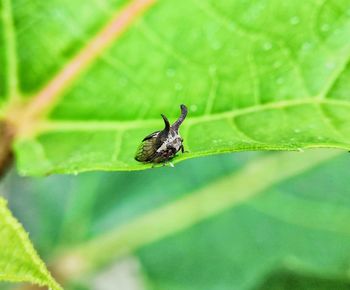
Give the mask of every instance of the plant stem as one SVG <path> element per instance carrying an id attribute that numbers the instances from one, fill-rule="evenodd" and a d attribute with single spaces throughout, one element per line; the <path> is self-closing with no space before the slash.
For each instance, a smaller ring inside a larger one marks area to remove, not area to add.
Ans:
<path id="1" fill-rule="evenodd" d="M 8 123 L 4 121 L 0 121 L 0 178 L 2 178 L 6 173 L 11 166 L 13 161 L 12 145 L 14 137 L 14 130 L 12 126 Z"/>

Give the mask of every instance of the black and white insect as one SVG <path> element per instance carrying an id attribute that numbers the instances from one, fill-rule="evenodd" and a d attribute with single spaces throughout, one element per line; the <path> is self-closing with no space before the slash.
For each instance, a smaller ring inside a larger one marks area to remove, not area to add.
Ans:
<path id="1" fill-rule="evenodd" d="M 187 108 L 184 104 L 180 105 L 181 110 L 181 114 L 179 118 L 171 125 L 165 115 L 161 114 L 165 124 L 165 128 L 161 131 L 157 131 L 145 137 L 142 141 L 138 148 L 135 156 L 135 160 L 145 163 L 165 163 L 171 160 L 175 156 L 178 151 L 184 152 L 183 140 L 179 133 L 179 127 L 183 122 L 186 117 L 187 113 Z M 173 167 L 172 163 L 169 164 Z"/>

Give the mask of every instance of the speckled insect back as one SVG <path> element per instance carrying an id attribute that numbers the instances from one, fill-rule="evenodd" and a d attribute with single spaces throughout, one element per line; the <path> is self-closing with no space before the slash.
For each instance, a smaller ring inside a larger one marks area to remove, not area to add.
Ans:
<path id="1" fill-rule="evenodd" d="M 139 147 L 137 151 L 135 156 L 135 160 L 145 163 L 165 163 L 175 157 L 176 153 L 181 150 L 183 154 L 184 152 L 183 140 L 179 133 L 179 128 L 182 123 L 186 117 L 187 113 L 187 107 L 183 104 L 180 106 L 181 110 L 181 115 L 174 124 L 170 125 L 169 121 L 165 115 L 161 114 L 165 124 L 165 128 L 161 131 L 157 131 L 145 137 Z"/>

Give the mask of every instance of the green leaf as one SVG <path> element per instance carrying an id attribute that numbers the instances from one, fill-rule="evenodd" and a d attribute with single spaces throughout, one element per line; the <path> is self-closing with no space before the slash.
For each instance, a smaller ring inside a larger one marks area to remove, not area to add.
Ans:
<path id="1" fill-rule="evenodd" d="M 326 150 L 309 150 L 304 153 L 236 154 L 197 159 L 175 167 L 143 172 L 95 173 L 82 174 L 76 177 L 54 176 L 41 180 L 13 179 L 13 186 L 7 190 L 15 192 L 11 200 L 21 218 L 29 224 L 38 244 L 48 253 L 56 247 L 62 256 L 55 256 L 52 265 L 62 269 L 62 258 L 74 257 L 84 265 L 83 278 L 86 268 L 91 272 L 100 270 L 100 265 L 112 263 L 126 255 L 135 255 L 140 261 L 151 289 L 188 290 L 210 290 L 219 285 L 221 289 L 259 289 L 269 282 L 282 285 L 292 277 L 302 287 L 293 289 L 312 289 L 311 285 L 326 283 L 329 289 L 341 289 L 342 285 L 348 285 L 350 234 L 347 223 L 350 217 L 349 161 L 347 154 Z M 19 188 L 25 188 L 25 203 L 33 212 L 40 213 L 35 220 L 33 214 L 23 211 L 23 192 L 19 193 Z M 80 275 L 75 271 L 67 280 L 75 279 Z M 54 236 L 41 233 L 49 228 Z M 55 239 L 55 243 L 46 243 L 47 239 Z"/>
<path id="2" fill-rule="evenodd" d="M 62 289 L 51 276 L 45 265 L 37 254 L 30 241 L 27 234 L 19 222 L 12 216 L 10 211 L 8 210 L 6 201 L 0 197 L 0 231 L 1 235 L 0 242 L 0 281 L 23 282 L 28 282 L 39 285 L 48 287 L 53 290 L 58 290 Z"/>
<path id="3" fill-rule="evenodd" d="M 148 289 L 190 290 L 223 289 L 349 289 L 349 271 L 350 232 L 347 221 L 350 217 L 350 192 L 347 183 L 349 176 L 348 159 L 340 156 L 306 171 L 274 184 L 262 190 L 257 194 L 208 220 L 203 220 L 192 227 L 167 237 L 140 249 L 138 253 L 152 287 Z M 232 198 L 249 190 L 262 182 L 260 173 L 246 180 L 247 189 L 239 190 L 233 181 L 231 190 L 212 191 L 212 203 L 220 203 L 223 194 L 231 194 Z M 192 207 L 192 213 L 202 212 L 203 205 Z M 281 161 L 282 171 L 289 170 L 289 164 Z M 265 173 L 271 172 L 274 167 L 268 166 Z M 174 219 L 167 220 L 170 227 Z"/>
<path id="4" fill-rule="evenodd" d="M 123 1 L 79 1 L 56 0 L 51 2 L 14 0 L 11 7 L 9 0 L 2 0 L 3 16 L 0 37 L 5 46 L 0 53 L 0 64 L 5 61 L 6 72 L 0 74 L 0 81 L 7 84 L 0 92 L 6 102 L 1 111 L 4 118 L 16 126 L 15 147 L 18 167 L 22 174 L 38 175 L 56 172 L 76 172 L 96 169 L 107 170 L 135 170 L 150 167 L 138 163 L 133 159 L 137 146 L 144 136 L 163 127 L 160 113 L 164 113 L 173 121 L 179 115 L 179 104 L 185 103 L 191 111 L 181 130 L 188 153 L 180 156 L 176 161 L 204 155 L 245 150 L 295 150 L 299 148 L 322 147 L 350 148 L 349 85 L 350 71 L 348 65 L 350 50 L 350 2 L 346 0 L 320 1 L 288 1 L 266 0 L 249 2 L 241 0 L 209 1 L 159 1 L 145 0 Z"/>

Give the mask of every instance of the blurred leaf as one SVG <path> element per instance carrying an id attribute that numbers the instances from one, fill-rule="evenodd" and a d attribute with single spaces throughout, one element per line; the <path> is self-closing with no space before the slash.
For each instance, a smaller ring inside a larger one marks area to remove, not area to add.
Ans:
<path id="1" fill-rule="evenodd" d="M 350 192 L 347 182 L 349 178 L 349 159 L 341 156 L 324 164 L 320 164 L 302 174 L 291 177 L 264 190 L 254 197 L 218 215 L 214 218 L 200 222 L 191 228 L 142 248 L 138 253 L 152 286 L 148 289 L 190 290 L 239 289 L 349 289 L 350 285 L 349 269 L 350 265 L 350 232 L 348 224 L 350 217 Z M 247 184 L 259 182 L 261 176 L 255 176 Z M 215 191 L 212 202 L 218 202 L 214 196 L 221 196 L 220 191 Z M 281 170 L 285 170 L 285 164 L 281 162 Z M 237 189 L 232 186 L 232 195 Z"/>
<path id="2" fill-rule="evenodd" d="M 56 175 L 44 178 L 20 178 L 14 174 L 9 175 L 4 187 L 11 209 L 31 234 L 34 243 L 45 258 L 52 255 L 53 248 L 78 244 L 85 240 L 95 237 L 121 226 L 138 217 L 159 207 L 163 206 L 187 195 L 197 189 L 202 188 L 221 177 L 237 171 L 247 162 L 255 159 L 258 153 L 246 153 L 215 156 L 190 160 L 185 164 L 180 164 L 173 168 L 162 168 L 137 172 L 86 173 L 75 176 Z"/>
<path id="3" fill-rule="evenodd" d="M 0 197 L 0 230 L 1 234 L 0 243 L 0 281 L 22 282 L 23 281 L 44 286 L 47 286 L 53 290 L 63 289 L 53 279 L 34 249 L 29 239 L 27 234 L 19 223 L 11 214 L 7 207 L 6 201 Z"/>
<path id="4" fill-rule="evenodd" d="M 163 127 L 159 113 L 165 113 L 172 121 L 179 116 L 179 103 L 185 103 L 191 110 L 182 130 L 185 146 L 191 153 L 181 155 L 177 160 L 223 152 L 246 150 L 294 150 L 307 147 L 328 147 L 349 148 L 350 122 L 349 111 L 349 69 L 347 65 L 350 52 L 350 2 L 346 0 L 322 1 L 288 1 L 266 0 L 249 2 L 243 0 L 207 1 L 167 1 L 137 0 L 131 2 L 111 0 L 86 2 L 79 0 L 32 1 L 14 0 L 11 8 L 8 0 L 2 0 L 4 14 L 2 27 L 5 49 L 0 54 L 0 63 L 6 55 L 7 79 L 3 99 L 9 99 L 9 106 L 3 108 L 5 118 L 11 120 L 18 128 L 15 144 L 18 166 L 21 174 L 39 175 L 56 172 L 77 172 L 95 169 L 112 170 L 133 170 L 149 167 L 138 163 L 133 158 L 137 146 L 145 135 Z M 103 29 L 113 27 L 120 32 L 128 29 L 122 36 Z M 130 22 L 120 20 L 127 10 Z M 0 79 L 5 82 L 3 72 Z"/>
<path id="5" fill-rule="evenodd" d="M 318 290 L 327 290 L 331 289 L 344 290 L 350 290 L 350 281 L 343 281 L 342 279 L 322 277 L 312 277 L 304 275 L 297 273 L 293 273 L 279 272 L 281 273 L 276 273 L 272 276 L 267 278 L 263 285 L 255 290 L 293 290 L 297 289 Z"/>
<path id="6" fill-rule="evenodd" d="M 172 168 L 157 169 L 144 172 L 97 174 L 85 174 L 74 177 L 55 176 L 45 179 L 44 183 L 28 179 L 19 184 L 17 179 L 13 180 L 18 187 L 11 198 L 15 210 L 35 233 L 35 225 L 50 223 L 52 229 L 56 218 L 50 220 L 50 213 L 58 205 L 64 209 L 69 204 L 65 213 L 66 225 L 63 232 L 80 233 L 71 245 L 72 240 L 58 239 L 61 243 L 55 245 L 59 248 L 65 247 L 70 254 L 83 253 L 83 262 L 98 270 L 100 261 L 110 263 L 122 255 L 132 252 L 140 258 L 150 289 L 188 290 L 225 289 L 263 289 L 270 283 L 279 290 L 290 280 L 295 278 L 294 285 L 317 285 L 323 281 L 333 289 L 346 289 L 348 282 L 350 243 L 350 233 L 347 223 L 350 217 L 350 193 L 348 185 L 349 176 L 347 155 L 337 156 L 336 152 L 323 150 L 302 153 L 260 154 L 234 154 L 193 160 Z M 47 210 L 46 219 L 30 220 L 31 214 L 23 212 L 20 201 L 24 196 L 16 194 L 22 188 L 28 188 L 25 192 L 27 206 L 38 212 L 43 205 Z M 95 186 L 100 189 L 93 208 L 87 203 L 76 212 L 72 210 L 78 206 L 78 196 L 87 191 L 87 180 L 92 192 Z M 86 212 L 90 208 L 89 224 L 79 211 Z M 49 196 L 42 206 L 36 202 L 42 196 Z M 79 221 L 82 217 L 83 228 L 79 228 Z M 40 245 L 40 239 L 35 239 L 42 250 L 44 245 Z M 47 188 L 51 188 L 53 192 L 47 192 Z M 288 275 L 280 275 L 282 271 Z"/>

